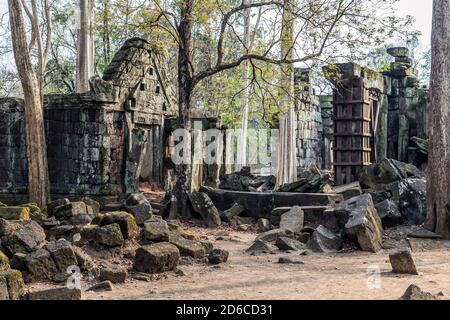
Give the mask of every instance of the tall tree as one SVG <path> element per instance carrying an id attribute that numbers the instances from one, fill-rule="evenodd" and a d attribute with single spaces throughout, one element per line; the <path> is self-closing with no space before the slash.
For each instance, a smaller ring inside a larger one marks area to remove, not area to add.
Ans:
<path id="1" fill-rule="evenodd" d="M 94 75 L 94 50 L 93 27 L 93 0 L 79 0 L 79 24 L 78 39 L 77 62 L 77 77 L 76 86 L 77 92 L 85 92 L 89 90 L 89 79 Z"/>
<path id="2" fill-rule="evenodd" d="M 431 100 L 429 114 L 429 156 L 427 190 L 428 213 L 427 226 L 434 231 L 440 234 L 446 238 L 450 238 L 450 0 L 434 0 L 433 7 L 432 50 L 432 61 L 430 94 Z"/>
<path id="3" fill-rule="evenodd" d="M 43 76 L 47 59 L 48 49 L 43 49 L 49 47 L 51 31 L 49 16 L 49 8 L 46 0 L 42 9 L 47 25 L 47 45 L 43 45 L 43 38 L 40 29 L 40 25 L 36 0 L 31 1 L 32 10 L 25 5 L 25 1 L 15 0 L 8 0 L 9 10 L 9 16 L 14 54 L 17 68 L 23 89 L 25 114 L 28 169 L 28 189 L 30 201 L 37 203 L 41 208 L 45 209 L 49 198 L 48 168 L 46 152 L 45 130 L 43 116 L 43 92 L 42 88 Z M 23 14 L 23 8 L 25 8 L 27 14 L 30 19 L 30 23 L 32 31 L 31 42 L 27 44 L 27 34 Z M 38 76 L 32 63 L 31 51 L 37 41 L 38 45 L 37 47 L 38 61 Z"/>
<path id="4" fill-rule="evenodd" d="M 251 64 L 253 79 L 259 64 L 291 64 L 310 61 L 319 57 L 326 51 L 332 51 L 338 44 L 348 46 L 349 51 L 355 51 L 355 44 L 362 42 L 370 42 L 380 38 L 379 33 L 389 33 L 398 25 L 399 19 L 386 18 L 382 21 L 377 20 L 374 13 L 378 5 L 390 5 L 396 0 L 292 0 L 292 17 L 300 23 L 295 33 L 294 40 L 302 43 L 302 49 L 292 54 L 292 59 L 288 57 L 280 57 L 280 15 L 286 1 L 276 0 L 254 1 L 250 3 L 242 0 L 235 0 L 230 3 L 211 0 L 193 0 L 173 1 L 153 0 L 154 13 L 147 22 L 151 29 L 157 29 L 173 37 L 178 50 L 178 75 L 180 127 L 191 130 L 190 111 L 193 105 L 194 90 L 205 80 L 238 67 L 247 61 Z M 241 29 L 236 25 L 237 17 L 245 11 L 254 8 L 263 8 L 266 27 L 262 36 L 266 41 L 266 45 L 248 50 L 231 50 L 227 45 L 227 40 L 240 44 L 244 43 Z M 216 26 L 217 35 L 214 47 L 215 61 L 211 66 L 205 67 L 197 62 L 193 53 L 197 48 L 192 47 L 193 31 L 201 29 L 201 26 L 213 12 L 217 13 Z M 188 208 L 187 194 L 190 189 L 190 167 L 185 165 L 176 165 L 177 180 L 172 194 L 177 198 L 178 213 L 183 214 Z M 355 26 L 349 29 L 349 25 Z"/>
<path id="5" fill-rule="evenodd" d="M 283 9 L 281 39 L 281 60 L 286 60 L 286 63 L 281 64 L 281 81 L 279 98 L 281 102 L 280 105 L 279 140 L 277 159 L 277 183 L 279 186 L 286 183 L 291 183 L 297 181 L 296 144 L 296 116 L 294 108 L 294 67 L 292 62 L 294 47 L 294 24 L 293 7 L 290 0 L 284 0 L 285 4 Z"/>

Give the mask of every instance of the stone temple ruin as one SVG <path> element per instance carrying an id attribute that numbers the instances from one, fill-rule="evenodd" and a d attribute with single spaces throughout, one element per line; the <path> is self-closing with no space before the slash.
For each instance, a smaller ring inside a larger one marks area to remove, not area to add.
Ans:
<path id="1" fill-rule="evenodd" d="M 46 213 L 27 201 L 27 168 L 23 101 L 19 99 L 0 99 L 0 265 L 0 300 L 23 297 L 23 283 L 40 281 L 60 284 L 67 280 L 67 268 L 75 266 L 91 278 L 92 291 L 112 290 L 112 283 L 124 283 L 128 277 L 147 279 L 149 274 L 174 271 L 182 259 L 194 259 L 200 263 L 219 264 L 228 261 L 228 251 L 216 248 L 208 238 L 201 237 L 173 217 L 170 202 L 154 203 L 138 190 L 142 181 L 157 189 L 168 189 L 173 182 L 170 154 L 173 147 L 170 137 L 177 124 L 178 111 L 174 86 L 169 79 L 167 62 L 147 41 L 131 38 L 119 50 L 101 78 L 95 77 L 90 80 L 90 91 L 82 94 L 50 95 L 45 96 L 44 111 L 52 201 Z M 388 51 L 395 59 L 389 70 L 381 73 L 350 63 L 326 66 L 323 71 L 334 87 L 333 96 L 317 96 L 312 88 L 309 69 L 295 69 L 295 103 L 298 125 L 296 139 L 299 173 L 297 182 L 277 186 L 275 177 L 254 173 L 249 166 L 235 173 L 230 165 L 194 165 L 193 170 L 191 200 L 193 215 L 191 220 L 207 226 L 236 228 L 241 231 L 255 230 L 260 233 L 245 253 L 253 255 L 268 253 L 307 250 L 317 253 L 325 253 L 351 249 L 375 252 L 391 247 L 389 229 L 406 226 L 405 237 L 434 238 L 438 236 L 419 227 L 424 222 L 426 213 L 426 183 L 423 172 L 427 162 L 427 131 L 428 90 L 420 85 L 405 48 L 393 48 Z M 82 291 L 59 288 L 28 293 L 28 299 L 80 299 Z M 200 122 L 203 129 L 221 128 L 220 119 L 195 109 L 191 115 L 194 129 Z M 410 251 L 390 256 L 394 270 L 406 271 L 399 259 L 412 261 Z M 127 261 L 125 265 L 109 266 L 112 257 Z M 229 159 L 229 148 L 223 148 L 223 158 Z M 418 272 L 413 265 L 408 272 Z M 280 264 L 290 262 L 280 258 Z M 394 229 L 392 238 L 399 236 Z M 107 267 L 98 269 L 99 263 Z"/>

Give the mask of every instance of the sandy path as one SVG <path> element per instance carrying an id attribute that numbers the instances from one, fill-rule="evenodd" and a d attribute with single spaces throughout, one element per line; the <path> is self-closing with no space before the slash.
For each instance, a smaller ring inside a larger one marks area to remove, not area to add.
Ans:
<path id="1" fill-rule="evenodd" d="M 450 250 L 442 250 L 414 253 L 420 276 L 398 276 L 390 273 L 390 266 L 387 252 L 376 254 L 368 254 L 359 252 L 343 254 L 321 255 L 312 254 L 301 258 L 297 253 L 288 256 L 304 261 L 305 265 L 281 265 L 276 263 L 282 254 L 273 255 L 251 256 L 244 254 L 244 250 L 252 243 L 255 235 L 246 233 L 232 233 L 241 240 L 237 242 L 223 241 L 216 241 L 214 246 L 231 251 L 229 261 L 218 268 L 199 264 L 179 267 L 187 274 L 181 277 L 169 272 L 166 279 L 149 282 L 142 282 L 130 278 L 124 285 L 116 285 L 114 291 L 98 293 L 84 293 L 83 299 L 198 299 L 300 299 L 304 300 L 315 299 L 361 299 L 365 300 L 398 299 L 410 284 L 416 284 L 426 291 L 437 293 L 442 291 L 447 299 L 450 297 Z M 368 289 L 368 270 L 369 266 L 378 266 L 381 271 L 379 289 Z"/>

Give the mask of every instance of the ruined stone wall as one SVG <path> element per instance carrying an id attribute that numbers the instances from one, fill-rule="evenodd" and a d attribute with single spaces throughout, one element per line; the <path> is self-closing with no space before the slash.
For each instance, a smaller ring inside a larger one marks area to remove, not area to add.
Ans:
<path id="1" fill-rule="evenodd" d="M 44 113 L 47 145 L 47 152 L 51 190 L 53 194 L 111 195 L 122 191 L 122 172 L 124 153 L 125 125 L 123 112 L 107 111 L 93 101 L 86 100 L 80 95 L 47 97 Z M 1 148 L 3 157 L 0 162 L 1 175 L 0 182 L 0 193 L 26 193 L 28 177 L 26 151 L 26 131 L 24 117 L 23 100 L 0 100 L 0 113 L 5 116 L 0 117 L 0 123 L 2 135 Z"/>
<path id="2" fill-rule="evenodd" d="M 322 130 L 322 119 L 321 106 L 318 97 L 314 94 L 314 90 L 311 88 L 309 76 L 310 71 L 307 69 L 295 69 L 296 98 L 297 128 L 297 165 L 302 168 L 309 168 L 312 164 L 322 168 L 322 147 L 323 143 Z"/>
<path id="3" fill-rule="evenodd" d="M 68 195 L 75 194 L 104 196 L 136 192 L 146 153 L 151 151 L 159 160 L 155 162 L 162 167 L 163 151 L 162 136 L 149 140 L 150 132 L 158 131 L 162 132 L 165 118 L 177 116 L 177 110 L 174 89 L 166 73 L 168 68 L 163 59 L 146 40 L 138 39 L 129 39 L 116 55 L 102 78 L 96 76 L 90 80 L 90 91 L 82 94 L 50 95 L 45 97 L 44 110 L 51 193 Z M 0 107 L 0 193 L 26 193 L 27 187 L 26 133 L 25 129 L 23 101 L 19 99 L 1 99 Z"/>

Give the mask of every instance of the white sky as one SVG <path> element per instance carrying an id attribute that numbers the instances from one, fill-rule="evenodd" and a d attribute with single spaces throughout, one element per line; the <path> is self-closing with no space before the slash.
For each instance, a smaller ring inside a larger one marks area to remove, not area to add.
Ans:
<path id="1" fill-rule="evenodd" d="M 398 15 L 401 16 L 410 15 L 414 17 L 416 21 L 414 29 L 420 30 L 422 33 L 421 41 L 423 45 L 429 45 L 431 41 L 432 15 L 432 6 L 433 0 L 400 0 L 397 4 L 398 11 Z"/>

